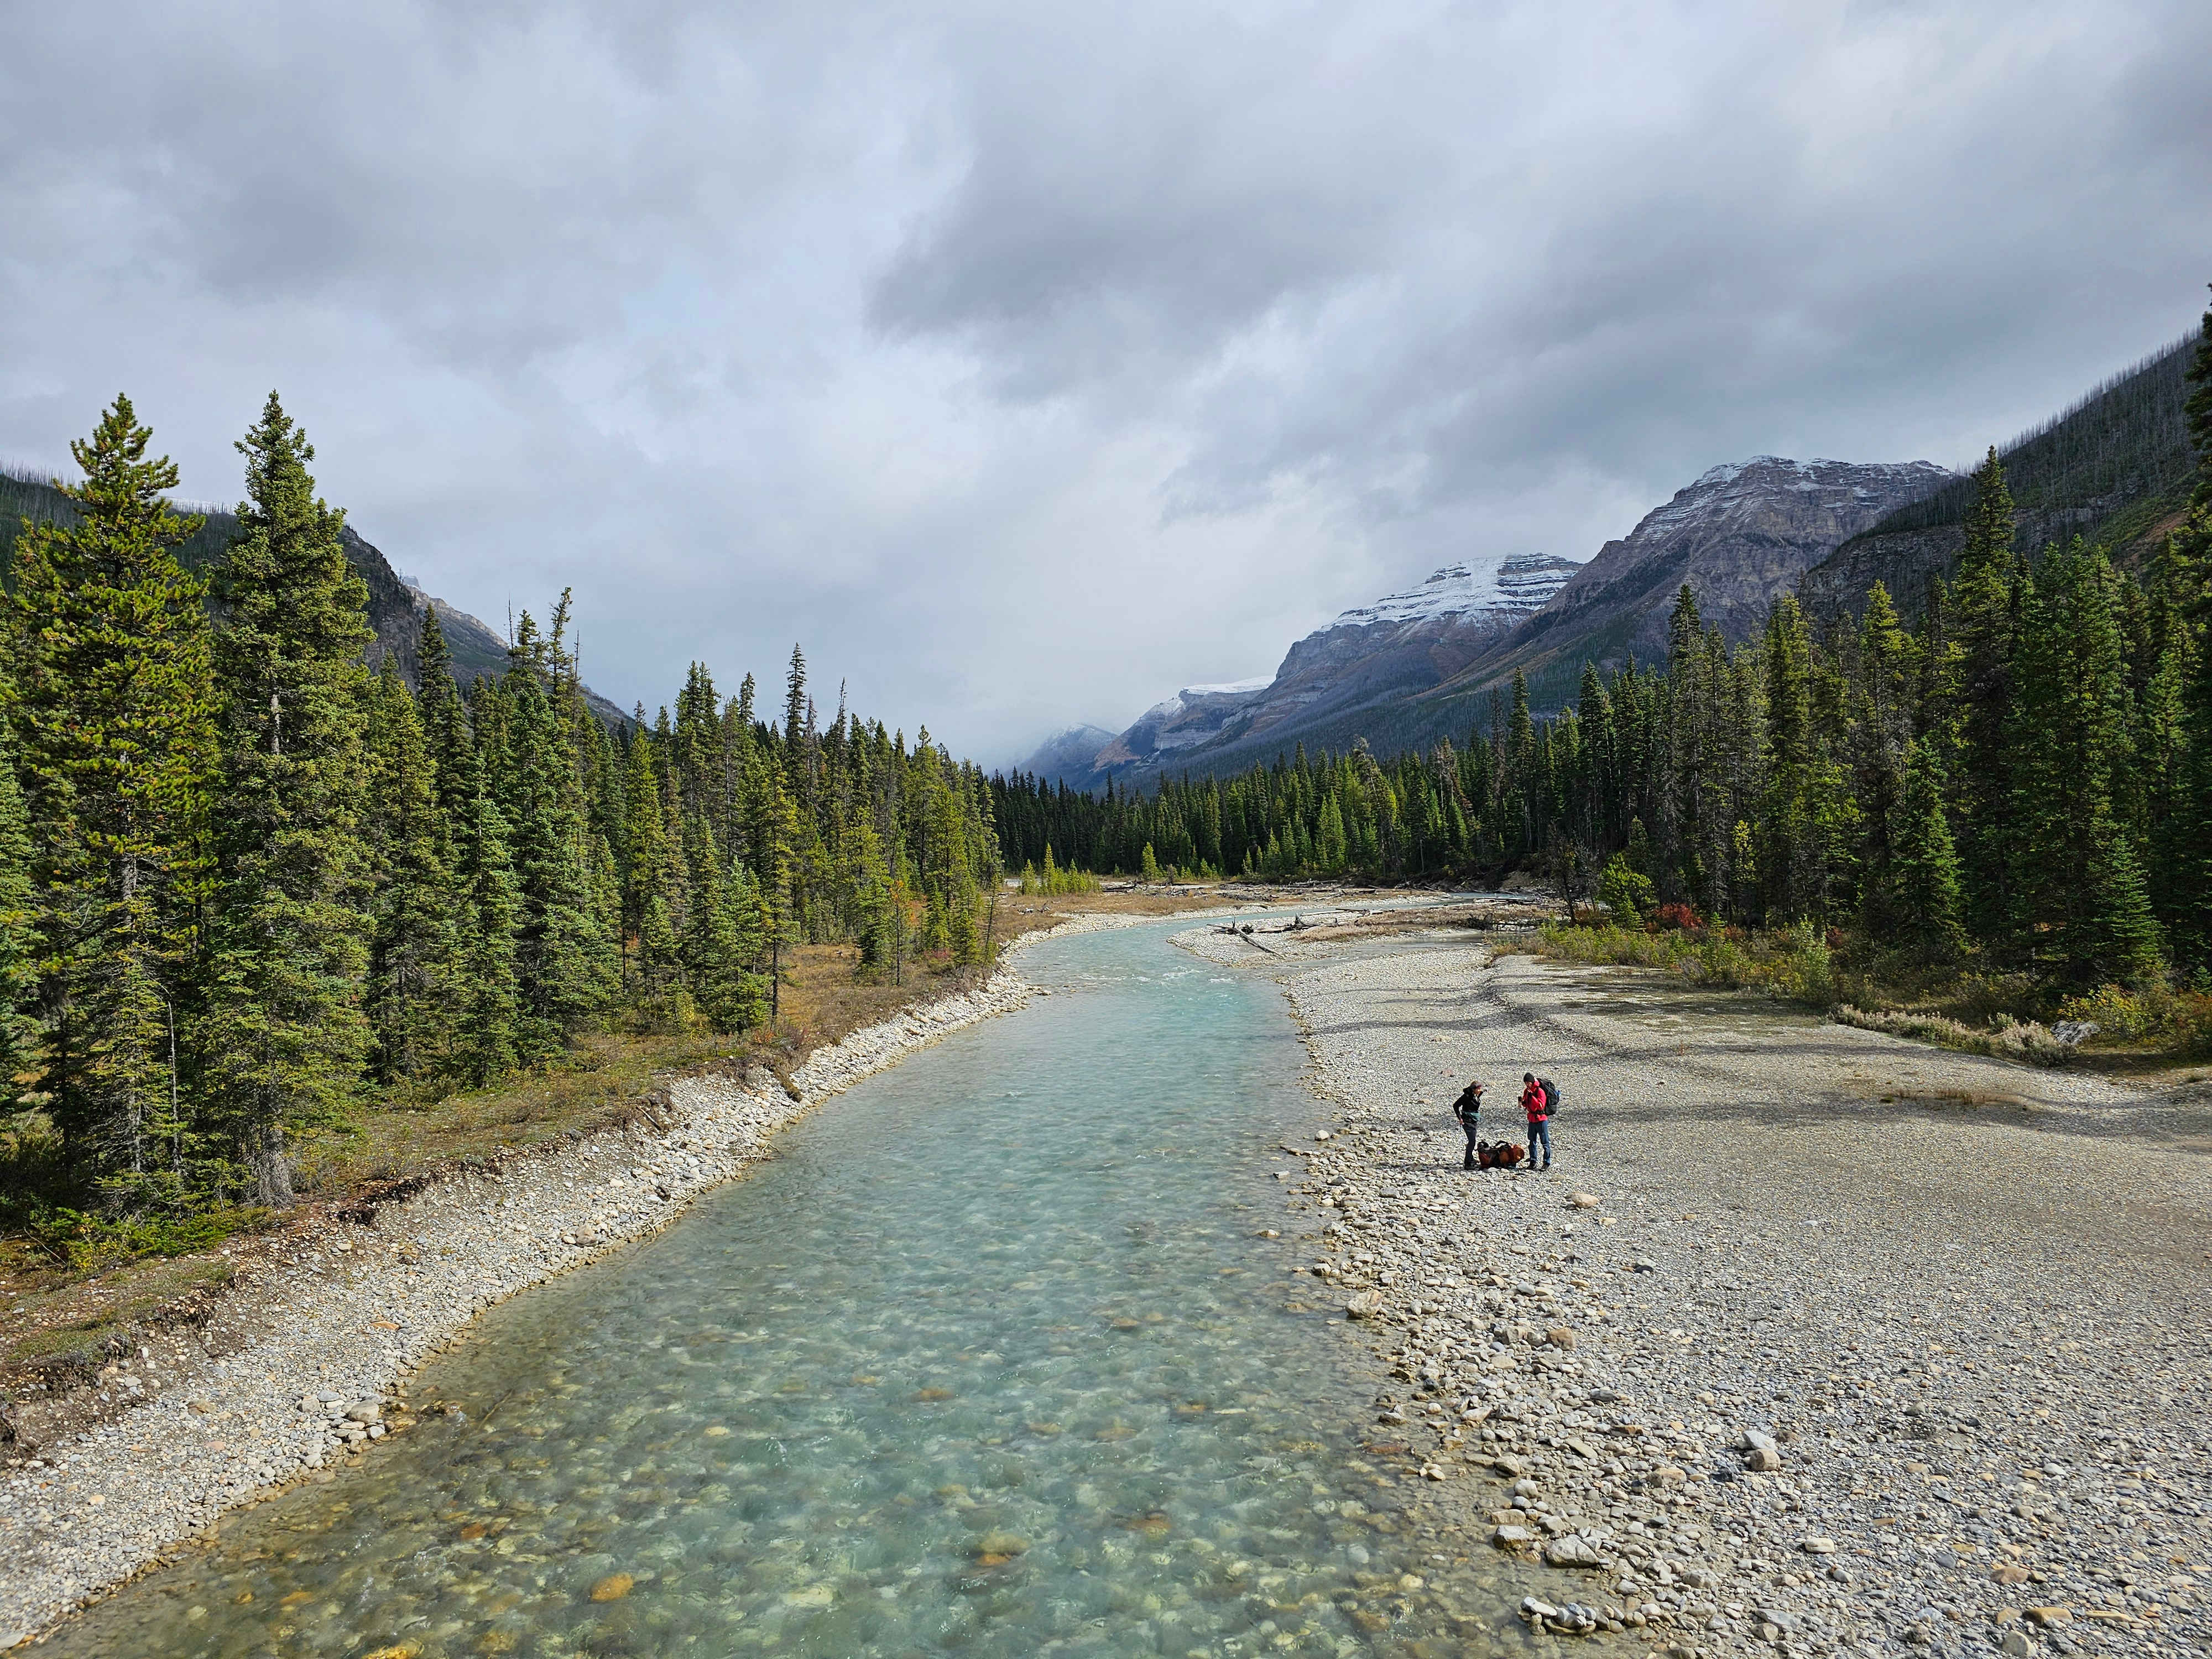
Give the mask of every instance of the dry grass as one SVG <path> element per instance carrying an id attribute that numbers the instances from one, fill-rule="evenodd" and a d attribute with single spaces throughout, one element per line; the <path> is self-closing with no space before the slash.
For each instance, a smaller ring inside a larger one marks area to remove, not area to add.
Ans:
<path id="1" fill-rule="evenodd" d="M 54 1357 L 96 1352 L 108 1337 L 155 1316 L 185 1295 L 227 1285 L 234 1272 L 231 1261 L 207 1256 L 142 1260 L 88 1278 L 56 1268 L 51 1261 L 24 1250 L 21 1258 L 9 1261 L 5 1280 L 11 1313 L 20 1305 L 25 1310 L 11 1317 L 9 1338 L 0 1350 L 0 1378 Z"/>

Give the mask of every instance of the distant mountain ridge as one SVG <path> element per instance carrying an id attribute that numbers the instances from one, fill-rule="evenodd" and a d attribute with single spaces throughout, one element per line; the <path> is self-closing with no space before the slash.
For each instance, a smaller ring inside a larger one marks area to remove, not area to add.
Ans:
<path id="1" fill-rule="evenodd" d="M 1682 586 L 1692 587 L 1705 622 L 1739 641 L 1761 624 L 1770 604 L 1843 543 L 1898 507 L 1949 482 L 1955 475 L 1933 462 L 1860 463 L 1761 455 L 1711 468 L 1642 519 L 1627 536 L 1607 543 L 1539 613 L 1427 700 L 1440 708 L 1431 725 L 1463 732 L 1492 689 L 1524 672 L 1538 708 L 1558 708 L 1573 698 L 1585 661 L 1607 668 L 1664 657 L 1668 616 Z"/>
<path id="2" fill-rule="evenodd" d="M 436 608 L 457 679 L 465 686 L 481 678 L 497 677 L 508 666 L 506 639 L 480 620 L 423 592 L 398 575 L 385 555 L 347 523 L 340 538 L 349 562 L 368 589 L 367 616 L 376 639 L 370 654 L 373 666 L 390 653 L 410 688 L 419 690 L 420 648 L 425 606 Z M 70 523 L 76 517 L 74 505 L 49 482 L 19 468 L 0 471 L 0 573 L 11 567 L 15 544 L 29 524 L 43 522 Z M 181 510 L 197 513 L 206 520 L 201 530 L 177 550 L 180 562 L 195 571 L 209 567 L 240 532 L 236 515 L 220 507 L 179 503 Z M 609 700 L 586 690 L 586 699 L 602 719 L 627 725 L 633 718 Z"/>
<path id="3" fill-rule="evenodd" d="M 1189 764 L 1194 771 L 1219 770 L 1243 755 L 1272 755 L 1313 732 L 1352 721 L 1443 682 L 1546 603 L 1578 568 L 1573 560 L 1525 552 L 1444 566 L 1418 585 L 1348 610 L 1291 646 L 1274 675 L 1230 684 L 1190 686 L 1155 705 L 1094 755 L 1087 778 L 1071 769 L 1038 775 L 1064 778 L 1073 787 L 1096 788 L 1109 775 L 1134 787 Z"/>

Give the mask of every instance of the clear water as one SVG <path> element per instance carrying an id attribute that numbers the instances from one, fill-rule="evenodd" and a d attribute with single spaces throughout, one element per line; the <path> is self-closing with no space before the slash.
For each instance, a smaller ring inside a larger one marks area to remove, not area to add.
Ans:
<path id="1" fill-rule="evenodd" d="M 1288 1220 L 1271 1150 L 1319 1120 L 1276 988 L 1194 963 L 1157 927 L 1056 940 L 1026 959 L 1025 972 L 1063 993 L 953 1038 L 832 1103 L 786 1135 L 778 1157 L 658 1237 L 493 1310 L 481 1336 L 418 1377 L 413 1397 L 459 1402 L 464 1417 L 430 1417 L 331 1482 L 309 1484 L 225 1524 L 221 1543 L 133 1586 L 62 1633 L 48 1650 L 67 1656 L 631 1655 L 1462 1655 L 1520 1643 L 1517 1627 L 1470 1579 L 1455 1585 L 1353 1437 L 1375 1379 L 1322 1307 L 1299 1305 L 1292 1243 L 1255 1236 Z"/>

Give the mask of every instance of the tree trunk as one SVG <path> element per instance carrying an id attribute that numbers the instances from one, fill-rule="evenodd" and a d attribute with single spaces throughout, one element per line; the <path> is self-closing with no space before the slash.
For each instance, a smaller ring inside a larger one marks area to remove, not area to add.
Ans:
<path id="1" fill-rule="evenodd" d="M 270 1125 L 263 1133 L 261 1147 L 254 1159 L 258 1201 L 263 1206 L 273 1209 L 289 1209 L 295 1202 L 289 1159 L 285 1151 L 283 1132 L 280 1127 Z"/>

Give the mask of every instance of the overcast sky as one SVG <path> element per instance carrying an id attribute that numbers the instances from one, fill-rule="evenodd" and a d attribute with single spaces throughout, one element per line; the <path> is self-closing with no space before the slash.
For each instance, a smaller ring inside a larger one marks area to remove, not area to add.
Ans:
<path id="1" fill-rule="evenodd" d="M 1583 558 L 1711 464 L 1760 453 L 1959 464 L 2188 327 L 2212 277 L 2212 8 L 2200 0 L 1886 3 L 1109 5 L 622 4 L 195 3 L 13 7 L 0 61 L 0 459 L 53 465 L 117 390 L 129 391 L 197 498 L 235 499 L 240 435 L 273 385 L 312 434 L 323 491 L 404 573 L 490 622 L 575 587 L 589 679 L 622 702 L 671 701 L 688 659 L 772 681 L 797 639 L 825 691 L 990 763 L 1077 719 L 1116 726 L 1179 684 L 1269 673 L 1291 641 L 1334 614 L 1468 555 L 1536 550 Z"/>

